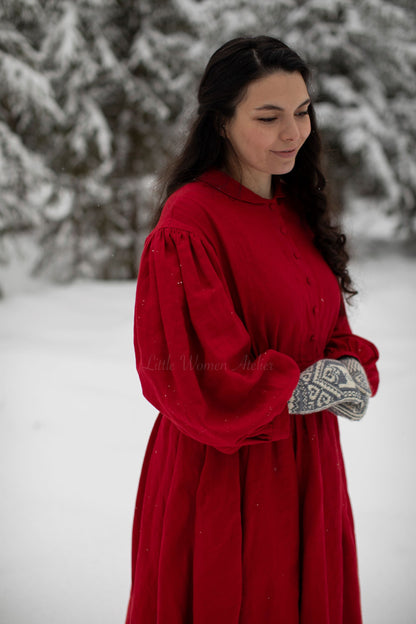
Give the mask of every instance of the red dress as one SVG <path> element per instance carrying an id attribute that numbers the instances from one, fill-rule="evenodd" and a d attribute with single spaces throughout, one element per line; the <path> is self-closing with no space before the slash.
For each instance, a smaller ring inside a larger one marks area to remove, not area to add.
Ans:
<path id="1" fill-rule="evenodd" d="M 337 279 L 312 243 L 312 232 L 300 220 L 280 187 L 271 201 L 260 197 L 218 170 L 211 170 L 174 193 L 165 204 L 159 223 L 145 239 L 138 277 L 134 330 L 136 361 L 144 396 L 159 410 L 146 450 L 139 485 L 133 531 L 132 586 L 126 623 L 132 624 L 360 624 L 361 616 L 355 537 L 336 417 L 329 410 L 304 416 L 288 414 L 287 403 L 303 369 L 320 358 L 352 355 L 360 360 L 366 371 L 374 396 L 378 388 L 377 347 L 351 332 Z"/>

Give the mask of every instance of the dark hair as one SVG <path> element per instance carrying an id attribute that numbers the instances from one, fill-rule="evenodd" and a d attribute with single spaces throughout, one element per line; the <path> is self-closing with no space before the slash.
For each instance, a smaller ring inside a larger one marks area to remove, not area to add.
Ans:
<path id="1" fill-rule="evenodd" d="M 211 57 L 200 82 L 198 93 L 198 111 L 190 130 L 185 146 L 160 179 L 162 198 L 152 220 L 151 228 L 156 226 L 166 199 L 176 190 L 196 178 L 209 169 L 224 167 L 226 161 L 227 143 L 221 135 L 221 127 L 224 121 L 233 117 L 237 104 L 243 99 L 249 84 L 276 71 L 299 72 L 308 87 L 310 80 L 310 70 L 301 57 L 280 40 L 267 36 L 236 38 L 222 45 Z M 294 168 L 288 173 L 279 177 L 286 182 L 285 187 L 298 213 L 310 226 L 314 234 L 314 244 L 319 250 L 338 279 L 343 292 L 348 294 L 349 298 L 357 293 L 352 284 L 347 267 L 349 256 L 346 249 L 346 236 L 341 231 L 339 226 L 331 223 L 333 214 L 325 191 L 326 181 L 321 169 L 320 157 L 322 149 L 313 105 L 309 104 L 309 111 L 312 131 L 297 155 Z"/>

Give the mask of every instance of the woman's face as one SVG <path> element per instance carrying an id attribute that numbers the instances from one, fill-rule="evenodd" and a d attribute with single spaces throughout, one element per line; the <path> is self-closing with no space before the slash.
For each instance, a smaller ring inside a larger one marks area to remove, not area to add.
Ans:
<path id="1" fill-rule="evenodd" d="M 249 84 L 245 97 L 236 107 L 234 116 L 224 124 L 225 135 L 232 147 L 228 152 L 228 165 L 233 171 L 236 156 L 243 173 L 243 184 L 260 192 L 270 190 L 271 174 L 280 175 L 290 172 L 294 166 L 297 153 L 311 132 L 311 125 L 308 110 L 310 99 L 305 82 L 299 72 L 290 73 L 279 71 Z"/>

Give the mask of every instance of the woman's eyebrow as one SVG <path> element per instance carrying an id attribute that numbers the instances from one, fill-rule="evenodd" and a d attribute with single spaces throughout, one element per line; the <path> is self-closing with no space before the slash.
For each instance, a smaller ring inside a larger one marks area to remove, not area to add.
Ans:
<path id="1" fill-rule="evenodd" d="M 255 110 L 275 110 L 284 111 L 284 108 L 271 104 L 266 104 L 259 107 L 255 108 Z M 296 109 L 296 110 L 306 105 L 311 103 L 311 99 L 309 97 L 308 99 L 301 103 Z"/>

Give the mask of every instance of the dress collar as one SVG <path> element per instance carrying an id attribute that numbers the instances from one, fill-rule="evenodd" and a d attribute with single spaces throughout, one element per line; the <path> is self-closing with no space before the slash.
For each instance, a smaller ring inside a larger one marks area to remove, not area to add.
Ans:
<path id="1" fill-rule="evenodd" d="M 276 199 L 287 196 L 283 187 L 284 183 L 277 179 L 276 189 L 272 199 L 264 198 L 242 185 L 237 181 L 226 173 L 218 169 L 210 169 L 199 176 L 198 180 L 199 180 L 211 186 L 237 200 L 253 204 L 262 205 L 268 205 Z"/>

